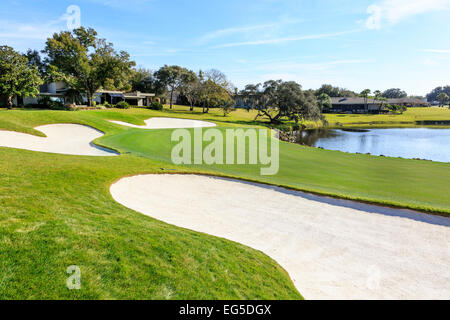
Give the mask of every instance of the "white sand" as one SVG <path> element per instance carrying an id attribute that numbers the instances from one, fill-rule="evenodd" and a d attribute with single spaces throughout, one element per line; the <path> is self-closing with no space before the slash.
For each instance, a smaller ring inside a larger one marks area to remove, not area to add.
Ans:
<path id="1" fill-rule="evenodd" d="M 217 126 L 214 123 L 196 120 L 184 119 L 172 118 L 156 117 L 145 120 L 146 125 L 140 126 L 134 125 L 126 122 L 109 120 L 111 122 L 117 124 L 134 128 L 147 129 L 167 129 L 188 128 L 211 127 Z"/>
<path id="2" fill-rule="evenodd" d="M 0 131 L 0 147 L 6 147 L 30 150 L 34 151 L 73 155 L 100 156 L 114 156 L 118 154 L 113 151 L 105 149 L 94 145 L 92 141 L 102 136 L 103 133 L 91 127 L 74 124 L 54 124 L 36 127 L 35 129 L 44 133 L 48 137 L 40 137 L 23 133 L 8 131 Z"/>
<path id="3" fill-rule="evenodd" d="M 122 179 L 111 187 L 111 194 L 115 200 L 129 208 L 171 224 L 235 241 L 262 251 L 274 259 L 287 270 L 299 291 L 308 299 L 450 299 L 450 219 L 411 211 L 380 207 L 349 201 L 316 196 L 284 189 L 226 179 L 192 175 L 142 175 Z"/>

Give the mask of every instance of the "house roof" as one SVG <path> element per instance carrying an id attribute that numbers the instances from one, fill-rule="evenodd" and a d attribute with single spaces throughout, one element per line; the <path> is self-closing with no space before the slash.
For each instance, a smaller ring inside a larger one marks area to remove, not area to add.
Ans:
<path id="1" fill-rule="evenodd" d="M 425 102 L 425 100 L 417 98 L 401 98 L 397 99 L 388 99 L 388 102 L 391 104 L 397 104 L 401 103 L 410 104 L 427 104 L 427 102 Z"/>
<path id="2" fill-rule="evenodd" d="M 142 99 L 148 97 L 152 97 L 156 95 L 152 93 L 142 93 L 138 91 L 136 92 L 124 93 L 124 97 L 127 99 Z"/>
<path id="3" fill-rule="evenodd" d="M 366 103 L 364 98 L 360 97 L 332 97 L 331 100 L 333 105 L 361 105 Z M 423 99 L 413 98 L 402 98 L 400 99 L 388 99 L 387 102 L 389 104 L 412 104 L 423 105 L 427 104 Z M 382 103 L 381 101 L 368 98 L 367 103 L 369 105 L 378 105 Z"/>
<path id="4" fill-rule="evenodd" d="M 356 97 L 332 97 L 331 100 L 333 105 L 353 105 L 351 104 L 358 105 L 364 104 L 366 103 L 364 98 Z M 368 99 L 367 102 L 367 104 L 379 104 L 382 102 L 378 101 L 375 103 L 373 99 Z"/>
<path id="5" fill-rule="evenodd" d="M 99 90 L 95 93 L 101 93 L 116 94 L 122 94 L 122 92 L 120 91 L 109 90 L 105 90 L 101 89 L 103 90 Z"/>

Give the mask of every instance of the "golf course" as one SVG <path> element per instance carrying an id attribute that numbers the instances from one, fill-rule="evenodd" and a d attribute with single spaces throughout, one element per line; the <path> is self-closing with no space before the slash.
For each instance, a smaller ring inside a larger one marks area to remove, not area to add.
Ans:
<path id="1" fill-rule="evenodd" d="M 142 108 L 74 111 L 60 111 L 17 109 L 0 111 L 0 263 L 0 299 L 253 299 L 358 298 L 346 288 L 321 290 L 315 290 L 320 285 L 308 283 L 308 292 L 303 292 L 301 283 L 314 268 L 307 265 L 308 259 L 298 260 L 294 267 L 297 276 L 292 274 L 290 261 L 283 261 L 261 242 L 229 236 L 221 230 L 216 233 L 174 220 L 165 221 L 163 210 L 156 216 L 141 207 L 149 204 L 127 205 L 114 194 L 114 185 L 129 177 L 140 176 L 158 177 L 179 175 L 180 179 L 187 174 L 200 179 L 198 185 L 185 186 L 177 182 L 127 186 L 128 199 L 134 195 L 137 200 L 151 198 L 181 214 L 184 207 L 175 207 L 178 195 L 198 193 L 200 201 L 214 200 L 207 209 L 192 202 L 192 215 L 212 211 L 215 205 L 220 212 L 235 197 L 259 206 L 254 212 L 275 213 L 280 202 L 280 192 L 292 192 L 298 207 L 310 205 L 309 216 L 320 210 L 315 225 L 326 225 L 333 214 L 333 208 L 343 208 L 341 223 L 363 215 L 368 218 L 353 227 L 375 233 L 361 243 L 368 245 L 379 238 L 385 251 L 389 251 L 387 244 L 401 241 L 405 245 L 392 250 L 393 257 L 415 246 L 437 244 L 429 254 L 436 261 L 436 267 L 428 265 L 426 257 L 408 260 L 417 263 L 410 279 L 429 269 L 429 283 L 433 283 L 433 291 L 414 286 L 382 294 L 369 294 L 367 298 L 433 298 L 448 294 L 448 275 L 442 267 L 449 264 L 446 248 L 450 210 L 450 163 L 346 153 L 280 142 L 279 173 L 271 176 L 260 175 L 260 166 L 250 165 L 207 164 L 177 165 L 172 163 L 171 152 L 176 143 L 171 140 L 172 128 L 214 127 L 222 132 L 230 128 L 267 128 L 268 124 L 253 111 L 237 110 L 226 116 L 218 109 L 204 114 L 201 109 L 178 106 L 170 109 L 166 106 L 161 112 Z M 424 121 L 450 122 L 450 110 L 446 108 L 412 108 L 399 115 L 326 115 L 329 127 L 420 127 Z M 82 290 L 66 290 L 67 266 L 79 265 L 82 276 Z M 228 178 L 229 187 L 215 189 L 217 182 L 202 181 L 208 177 Z M 261 197 L 234 191 L 243 183 L 249 183 Z M 419 235 L 429 233 L 424 244 L 420 238 L 405 238 L 412 230 Z M 332 269 L 332 263 L 350 263 L 342 260 L 328 260 L 325 270 Z M 55 129 L 55 125 L 70 129 L 65 137 Z M 383 225 L 391 225 L 392 229 L 385 231 L 394 237 L 382 235 Z M 350 254 L 362 254 L 365 247 L 361 245 Z M 213 182 L 208 191 L 196 187 Z M 285 257 L 293 256 L 303 246 L 298 246 Z M 395 269 L 397 265 L 386 261 L 385 268 Z M 310 261 L 323 259 L 311 253 Z M 255 229 L 248 228 L 249 234 L 262 226 L 255 223 Z M 313 127 L 322 125 L 308 122 L 304 126 Z M 265 189 L 279 187 L 274 194 Z M 343 273 L 342 282 L 352 275 Z M 301 202 L 299 196 L 315 203 Z M 401 288 L 402 282 L 397 279 L 394 283 Z M 354 269 L 355 274 L 367 271 Z M 302 225 L 302 215 L 296 223 Z"/>

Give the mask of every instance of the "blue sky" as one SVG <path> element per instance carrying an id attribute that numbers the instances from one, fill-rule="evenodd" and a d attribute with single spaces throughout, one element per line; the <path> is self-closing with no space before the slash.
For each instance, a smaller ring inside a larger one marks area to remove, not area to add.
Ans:
<path id="1" fill-rule="evenodd" d="M 295 80 L 305 88 L 316 88 L 325 82 L 357 91 L 367 88 L 383 90 L 392 87 L 399 87 L 411 94 L 424 95 L 436 86 L 450 84 L 450 0 L 228 0 L 224 1 L 184 0 L 82 0 L 60 1 L 38 0 L 3 0 L 1 4 L 0 27 L 0 45 L 9 45 L 20 51 L 24 51 L 28 48 L 42 49 L 46 38 L 56 31 L 68 29 L 67 18 L 73 14 L 66 11 L 73 4 L 80 8 L 81 25 L 95 28 L 100 36 L 114 43 L 117 49 L 128 51 L 139 66 L 155 69 L 165 64 L 177 64 L 194 70 L 216 68 L 224 72 L 236 87 L 242 88 L 245 84 L 262 82 L 269 79 Z"/>

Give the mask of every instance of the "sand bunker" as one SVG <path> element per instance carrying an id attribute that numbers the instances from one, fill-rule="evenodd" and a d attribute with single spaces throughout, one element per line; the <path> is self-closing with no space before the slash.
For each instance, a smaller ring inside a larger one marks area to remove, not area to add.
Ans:
<path id="1" fill-rule="evenodd" d="M 192 175 L 142 175 L 122 179 L 111 187 L 111 194 L 116 201 L 129 208 L 171 224 L 235 241 L 262 251 L 274 259 L 288 271 L 296 286 L 306 299 L 450 299 L 450 219 L 411 211 L 380 207 L 349 201 L 316 196 L 284 189 L 226 179 Z"/>
<path id="2" fill-rule="evenodd" d="M 93 144 L 92 141 L 102 136 L 103 133 L 93 128 L 87 126 L 74 124 L 53 124 L 36 127 L 35 129 L 44 133 L 48 137 L 39 137 L 23 133 L 8 131 L 0 131 L 0 147 L 6 147 L 30 150 L 34 151 L 72 155 L 95 156 L 114 156 L 118 154 L 114 151 L 99 147 Z"/>
<path id="3" fill-rule="evenodd" d="M 109 120 L 110 122 L 121 125 L 135 128 L 146 129 L 167 129 L 188 128 L 211 127 L 217 126 L 214 123 L 196 120 L 185 119 L 171 118 L 156 117 L 144 121 L 147 125 L 141 126 L 134 125 L 126 122 Z"/>

